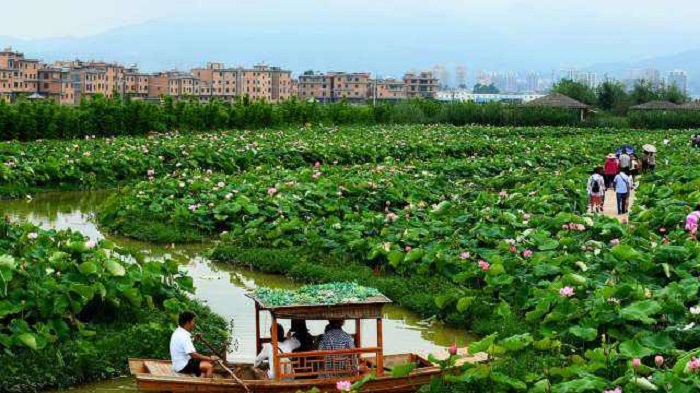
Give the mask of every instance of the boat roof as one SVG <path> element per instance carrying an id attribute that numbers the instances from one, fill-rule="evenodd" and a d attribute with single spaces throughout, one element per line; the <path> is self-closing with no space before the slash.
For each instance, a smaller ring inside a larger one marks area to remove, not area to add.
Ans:
<path id="1" fill-rule="evenodd" d="M 383 305 L 393 302 L 374 288 L 366 288 L 353 283 L 334 283 L 319 285 L 308 285 L 300 288 L 296 291 L 280 290 L 271 290 L 264 287 L 245 294 L 254 301 L 259 309 L 270 311 L 276 318 L 289 319 L 321 320 L 330 319 L 366 319 L 381 318 Z"/>

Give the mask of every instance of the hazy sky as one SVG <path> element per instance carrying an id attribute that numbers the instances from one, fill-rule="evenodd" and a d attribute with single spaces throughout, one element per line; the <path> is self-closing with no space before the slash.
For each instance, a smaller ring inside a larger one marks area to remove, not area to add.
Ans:
<path id="1" fill-rule="evenodd" d="M 601 32 L 621 35 L 635 41 L 658 35 L 668 36 L 677 33 L 681 42 L 694 41 L 680 38 L 683 34 L 700 33 L 700 4 L 695 0 L 445 0 L 429 2 L 422 0 L 389 1 L 385 0 L 300 0 L 96 0 L 32 0 L 34 1 L 3 1 L 2 12 L 11 18 L 4 18 L 0 28 L 0 35 L 22 38 L 39 38 L 93 35 L 116 27 L 176 16 L 185 18 L 189 15 L 200 17 L 208 15 L 230 16 L 233 23 L 241 13 L 262 14 L 276 13 L 284 17 L 319 21 L 327 14 L 346 14 L 360 17 L 359 23 L 381 23 L 383 17 L 388 18 L 387 30 L 410 28 L 411 24 L 419 23 L 424 15 L 463 19 L 464 23 L 481 23 L 496 22 L 512 33 L 537 36 L 559 34 L 575 41 L 588 35 L 598 36 Z"/>
<path id="2" fill-rule="evenodd" d="M 265 60 L 292 67 L 376 69 L 395 73 L 405 69 L 439 63 L 466 64 L 470 67 L 498 67 L 518 69 L 539 69 L 632 61 L 700 48 L 700 4 L 696 0 L 314 0 L 34 0 L 30 1 L 4 1 L 0 9 L 3 15 L 12 15 L 0 24 L 0 45 L 11 44 L 33 56 L 55 58 L 91 57 L 139 63 L 153 69 L 191 66 L 212 59 L 242 64 Z M 69 37 L 78 37 L 67 47 L 66 40 L 40 41 L 36 39 Z M 105 32 L 100 39 L 90 39 Z"/>

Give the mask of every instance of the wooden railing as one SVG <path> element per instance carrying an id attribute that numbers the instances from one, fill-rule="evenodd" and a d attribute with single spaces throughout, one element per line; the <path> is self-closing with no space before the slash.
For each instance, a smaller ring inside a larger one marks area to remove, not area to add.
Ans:
<path id="1" fill-rule="evenodd" d="M 315 378 L 354 377 L 369 371 L 377 363 L 373 360 L 381 356 L 382 349 L 378 347 L 363 348 L 336 350 L 325 350 L 291 353 L 282 353 L 278 354 L 280 362 L 280 371 L 278 375 L 278 379 Z M 374 357 L 361 357 L 362 354 L 374 354 Z"/>

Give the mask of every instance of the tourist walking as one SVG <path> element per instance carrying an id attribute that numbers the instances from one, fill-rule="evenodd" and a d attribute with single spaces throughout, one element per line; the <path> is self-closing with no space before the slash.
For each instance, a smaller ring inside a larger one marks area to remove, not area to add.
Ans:
<path id="1" fill-rule="evenodd" d="M 602 167 L 596 167 L 593 172 L 593 173 L 589 178 L 587 184 L 587 192 L 589 199 L 589 208 L 592 213 L 598 213 L 603 211 L 603 207 L 605 192 L 605 183 L 603 175 L 604 171 Z"/>
<path id="2" fill-rule="evenodd" d="M 629 195 L 632 189 L 630 181 L 628 176 L 624 172 L 620 170 L 616 176 L 613 180 L 616 192 L 617 212 L 618 215 L 627 213 Z"/>
<path id="3" fill-rule="evenodd" d="M 648 162 L 648 170 L 653 173 L 655 169 L 656 165 L 656 153 L 652 152 L 649 153 Z"/>
<path id="4" fill-rule="evenodd" d="M 605 184 L 606 190 L 613 187 L 613 180 L 618 172 L 619 166 L 619 162 L 617 158 L 614 154 L 609 154 L 606 159 L 604 166 L 604 172 Z"/>
<path id="5" fill-rule="evenodd" d="M 619 165 L 620 171 L 624 172 L 627 175 L 631 174 L 630 173 L 631 158 L 629 154 L 628 155 L 627 150 L 623 150 L 620 155 L 619 158 Z"/>

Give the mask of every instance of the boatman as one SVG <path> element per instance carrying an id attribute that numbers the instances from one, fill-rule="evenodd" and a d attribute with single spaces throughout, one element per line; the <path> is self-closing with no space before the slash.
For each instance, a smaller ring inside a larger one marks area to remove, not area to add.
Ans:
<path id="1" fill-rule="evenodd" d="M 212 378 L 214 369 L 212 362 L 219 360 L 218 356 L 205 356 L 197 353 L 193 344 L 191 332 L 194 331 L 196 322 L 194 313 L 187 311 L 180 314 L 178 320 L 178 327 L 171 336 L 170 349 L 172 364 L 172 368 L 175 372 L 187 374 L 194 374 L 200 377 L 203 373 L 206 378 Z"/>

